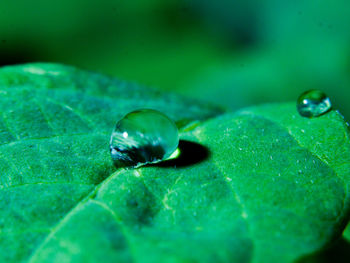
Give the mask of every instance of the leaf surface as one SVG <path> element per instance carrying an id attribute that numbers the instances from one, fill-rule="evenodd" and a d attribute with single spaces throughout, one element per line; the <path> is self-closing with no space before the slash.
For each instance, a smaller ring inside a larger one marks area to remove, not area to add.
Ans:
<path id="1" fill-rule="evenodd" d="M 96 74 L 58 65 L 42 64 L 32 64 L 0 69 L 0 165 L 1 169 L 0 208 L 0 250 L 0 262 L 265 262 L 289 262 L 320 249 L 342 233 L 349 215 L 348 187 L 350 166 L 350 146 L 348 129 L 340 114 L 334 111 L 315 119 L 302 118 L 297 113 L 294 104 L 266 105 L 242 110 L 236 113 L 221 114 L 220 110 L 173 95 L 168 95 Z M 187 160 L 171 160 L 135 169 L 115 169 L 110 159 L 108 147 L 110 133 L 117 119 L 132 110 L 145 107 L 159 110 L 170 116 L 181 126 L 182 154 Z"/>

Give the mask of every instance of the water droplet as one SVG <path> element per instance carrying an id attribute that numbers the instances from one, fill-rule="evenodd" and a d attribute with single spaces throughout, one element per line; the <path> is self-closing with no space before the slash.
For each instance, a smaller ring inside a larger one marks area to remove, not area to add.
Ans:
<path id="1" fill-rule="evenodd" d="M 179 141 L 178 130 L 174 122 L 160 112 L 152 109 L 141 109 L 129 113 L 118 121 L 112 134 L 110 142 L 110 150 L 112 159 L 116 167 L 125 166 L 132 166 L 137 167 L 144 164 L 151 163 L 155 163 L 165 159 L 172 155 L 177 148 Z"/>
<path id="2" fill-rule="evenodd" d="M 226 177 L 226 180 L 230 182 L 232 181 L 232 179 L 228 177 Z"/>
<path id="3" fill-rule="evenodd" d="M 331 110 L 332 106 L 330 100 L 325 93 L 319 90 L 311 90 L 306 92 L 301 95 L 300 96 L 297 101 L 297 109 L 298 111 L 301 116 L 310 118 L 317 117 L 326 113 Z"/>

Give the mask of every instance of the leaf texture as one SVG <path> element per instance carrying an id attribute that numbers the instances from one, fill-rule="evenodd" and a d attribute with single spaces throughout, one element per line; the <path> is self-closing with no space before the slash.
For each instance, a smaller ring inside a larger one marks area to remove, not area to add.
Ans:
<path id="1" fill-rule="evenodd" d="M 321 249 L 342 233 L 349 216 L 349 196 L 350 146 L 348 129 L 341 115 L 335 111 L 315 119 L 302 118 L 297 113 L 294 104 L 265 105 L 225 114 L 219 109 L 174 95 L 164 94 L 147 88 L 66 66 L 49 64 L 29 64 L 0 69 L 0 165 L 1 169 L 0 204 L 0 252 L 0 262 L 243 262 L 290 262 Z M 188 160 L 172 160 L 135 169 L 117 169 L 113 167 L 108 150 L 109 137 L 116 120 L 128 112 L 140 108 L 153 108 L 164 112 L 179 124 L 182 143 L 181 153 Z"/>

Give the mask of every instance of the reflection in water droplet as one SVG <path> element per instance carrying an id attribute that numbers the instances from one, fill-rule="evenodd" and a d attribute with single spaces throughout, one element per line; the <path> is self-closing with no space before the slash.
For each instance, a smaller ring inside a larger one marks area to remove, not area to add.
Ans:
<path id="1" fill-rule="evenodd" d="M 150 109 L 142 109 L 127 114 L 122 119 L 118 121 L 112 134 L 110 142 L 110 150 L 112 159 L 116 167 L 127 166 L 132 166 L 137 167 L 144 164 L 151 163 L 155 163 L 165 159 L 172 155 L 177 148 L 179 141 L 178 130 L 174 122 L 160 112 Z"/>
<path id="2" fill-rule="evenodd" d="M 298 98 L 297 103 L 297 109 L 299 113 L 301 116 L 311 118 L 320 116 L 326 113 L 331 110 L 332 106 L 330 100 L 324 92 L 317 90 L 311 90 L 304 93 Z"/>

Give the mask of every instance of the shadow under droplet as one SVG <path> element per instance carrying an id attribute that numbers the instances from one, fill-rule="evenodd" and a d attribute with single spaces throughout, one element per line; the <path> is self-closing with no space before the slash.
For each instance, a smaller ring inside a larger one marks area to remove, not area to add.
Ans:
<path id="1" fill-rule="evenodd" d="M 179 156 L 177 158 L 163 161 L 155 164 L 150 164 L 146 166 L 167 167 L 185 167 L 200 163 L 201 162 L 205 160 L 210 156 L 210 152 L 209 151 L 206 147 L 194 142 L 184 140 L 180 140 L 178 148 L 179 148 L 180 152 Z"/>

